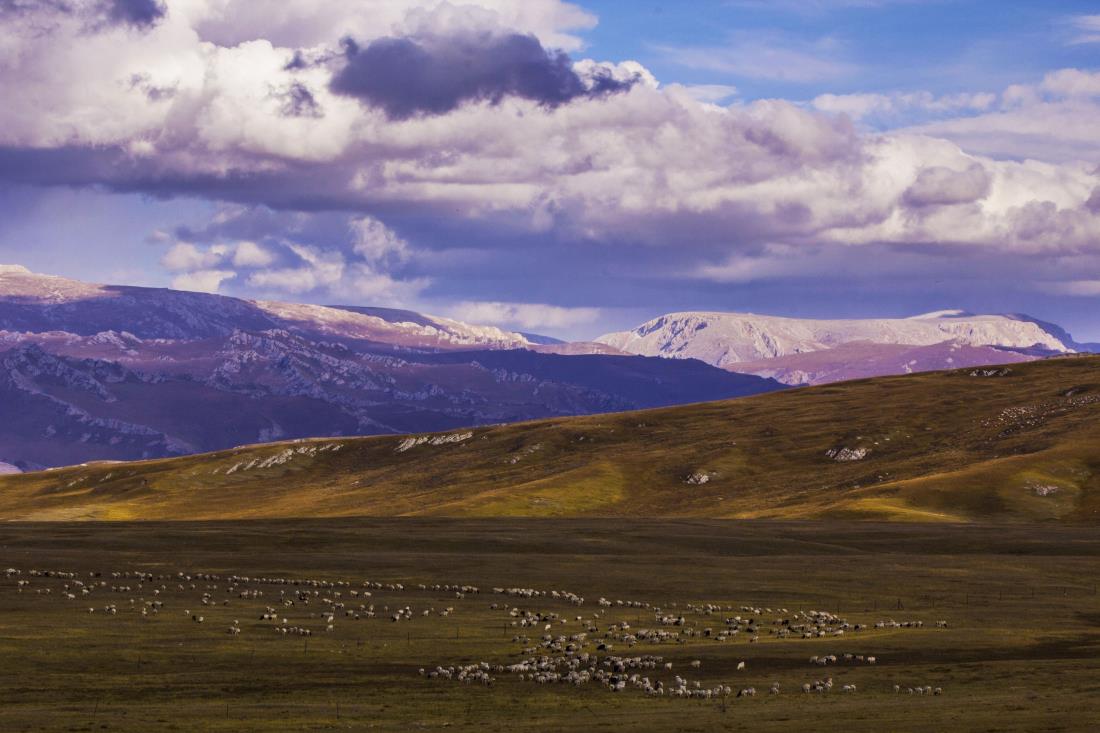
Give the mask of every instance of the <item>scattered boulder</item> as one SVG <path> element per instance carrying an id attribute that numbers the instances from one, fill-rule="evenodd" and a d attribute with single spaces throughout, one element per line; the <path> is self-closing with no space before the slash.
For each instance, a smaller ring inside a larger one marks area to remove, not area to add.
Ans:
<path id="1" fill-rule="evenodd" d="M 1011 374 L 1012 370 L 1007 367 L 1003 367 L 999 368 L 984 368 L 974 369 L 969 372 L 969 376 L 974 377 L 1002 377 Z"/>
<path id="2" fill-rule="evenodd" d="M 838 462 L 849 462 L 863 460 L 870 452 L 868 448 L 862 447 L 853 448 L 842 447 L 830 449 L 826 452 L 826 456 Z"/>
<path id="3" fill-rule="evenodd" d="M 401 441 L 396 448 L 394 452 L 404 452 L 420 445 L 426 444 L 436 446 L 463 442 L 473 437 L 473 431 L 467 431 L 469 432 L 455 433 L 445 435 L 431 436 L 408 437 Z"/>
<path id="4" fill-rule="evenodd" d="M 712 475 L 709 473 L 701 471 L 695 471 L 690 474 L 684 479 L 684 483 L 691 485 L 700 485 L 708 483 L 711 479 Z"/>
<path id="5" fill-rule="evenodd" d="M 1047 484 L 1032 484 L 1030 488 L 1035 496 L 1042 497 L 1050 496 L 1055 494 L 1060 490 L 1059 486 Z"/>

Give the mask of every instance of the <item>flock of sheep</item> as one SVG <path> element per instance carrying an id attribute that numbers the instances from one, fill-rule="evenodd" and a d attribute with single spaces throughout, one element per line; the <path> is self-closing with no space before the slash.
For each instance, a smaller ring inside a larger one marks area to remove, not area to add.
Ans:
<path id="1" fill-rule="evenodd" d="M 378 582 L 176 572 L 156 574 L 142 571 L 86 572 L 9 568 L 4 571 L 0 590 L 51 597 L 93 616 L 136 616 L 148 622 L 175 614 L 195 625 L 195 634 L 210 634 L 207 617 L 234 616 L 213 630 L 234 637 L 258 632 L 295 637 L 338 634 L 338 626 L 357 624 L 356 636 L 392 636 L 373 624 L 408 624 L 421 619 L 420 631 L 445 618 L 466 616 L 467 637 L 485 632 L 485 613 L 511 636 L 512 651 L 504 658 L 459 664 L 438 664 L 417 669 L 421 678 L 493 687 L 504 676 L 530 684 L 601 688 L 616 694 L 633 690 L 650 697 L 705 699 L 757 696 L 755 686 L 715 680 L 720 674 L 749 678 L 749 662 L 715 654 L 715 645 L 767 641 L 787 644 L 809 639 L 839 645 L 880 632 L 924 629 L 921 620 L 853 622 L 827 611 L 695 603 L 655 605 L 644 601 L 598 598 L 593 604 L 574 592 L 516 587 L 494 587 L 485 591 L 469 584 Z M 854 651 L 809 655 L 807 668 L 879 664 L 879 656 Z M 888 680 L 881 690 L 914 695 L 941 696 L 942 687 L 925 684 L 904 685 Z M 827 694 L 835 690 L 832 676 L 801 683 L 801 693 Z M 855 683 L 837 684 L 837 691 L 853 695 L 859 691 Z M 770 695 L 782 694 L 778 680 L 767 689 Z"/>

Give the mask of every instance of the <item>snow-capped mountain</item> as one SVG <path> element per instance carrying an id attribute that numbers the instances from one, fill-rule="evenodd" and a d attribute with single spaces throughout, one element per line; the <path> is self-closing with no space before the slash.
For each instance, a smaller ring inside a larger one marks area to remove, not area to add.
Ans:
<path id="1" fill-rule="evenodd" d="M 172 290 L 96 285 L 30 273 L 22 268 L 0 268 L 0 462 L 23 469 L 88 461 L 161 457 L 285 438 L 430 431 L 547 417 L 624 410 L 740 396 L 781 388 L 774 380 L 731 373 L 696 362 L 641 358 L 602 345 L 534 344 L 515 333 L 402 310 L 260 302 Z"/>
<path id="2" fill-rule="evenodd" d="M 438 349 L 482 347 L 487 348 L 521 348 L 531 345 L 524 336 L 494 327 L 470 325 L 455 320 L 395 309 L 313 305 L 247 300 L 217 295 L 152 288 L 91 284 L 65 278 L 34 273 L 18 265 L 0 265 L 0 330 L 38 333 L 56 330 L 85 336 L 110 331 L 130 333 L 142 339 L 193 339 L 223 336 L 238 330 L 282 329 L 312 337 L 365 341 L 402 347 Z"/>
<path id="3" fill-rule="evenodd" d="M 1074 352 L 1077 346 L 1060 328 L 1019 315 L 973 315 L 960 311 L 946 310 L 900 319 L 853 319 L 821 320 L 722 312 L 685 312 L 668 314 L 644 323 L 633 330 L 600 336 L 597 341 L 629 353 L 676 358 L 694 358 L 719 367 L 775 377 L 788 383 L 815 383 L 866 376 L 1020 360 L 1020 353 L 1027 357 Z M 896 347 L 923 347 L 913 354 Z M 859 343 L 859 350 L 838 347 Z M 929 349 L 940 344 L 945 348 Z"/>

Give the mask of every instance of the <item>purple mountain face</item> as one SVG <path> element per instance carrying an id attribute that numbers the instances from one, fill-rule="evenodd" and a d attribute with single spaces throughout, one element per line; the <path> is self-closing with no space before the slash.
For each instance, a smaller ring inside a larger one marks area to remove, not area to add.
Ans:
<path id="1" fill-rule="evenodd" d="M 524 335 L 401 310 L 259 302 L 172 290 L 95 285 L 36 274 L 11 266 L 0 269 L 0 463 L 23 470 L 81 462 L 161 457 L 296 437 L 418 432 L 549 417 L 624 410 L 743 396 L 783 388 L 775 380 L 733 373 L 693 360 L 675 360 L 625 355 L 605 345 L 538 344 Z"/>

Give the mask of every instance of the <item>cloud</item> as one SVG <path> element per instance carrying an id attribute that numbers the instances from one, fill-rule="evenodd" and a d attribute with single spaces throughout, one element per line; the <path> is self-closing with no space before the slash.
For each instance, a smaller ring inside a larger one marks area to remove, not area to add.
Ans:
<path id="1" fill-rule="evenodd" d="M 350 223 L 354 236 L 352 247 L 354 251 L 368 260 L 375 262 L 403 262 L 408 259 L 409 253 L 408 243 L 376 218 L 368 216 L 362 216 L 353 219 Z"/>
<path id="2" fill-rule="evenodd" d="M 204 269 L 180 274 L 172 279 L 171 285 L 173 289 L 199 292 L 218 293 L 223 283 L 236 277 L 236 273 L 229 270 L 214 270 Z"/>
<path id="3" fill-rule="evenodd" d="M 404 276 L 398 269 L 410 256 L 409 244 L 377 219 L 367 216 L 289 214 L 261 208 L 231 206 L 222 208 L 203 228 L 178 227 L 173 235 L 158 231 L 150 240 L 162 244 L 171 243 L 160 263 L 174 274 L 173 287 L 192 290 L 218 291 L 224 284 L 267 297 L 401 304 L 409 302 L 430 284 L 426 277 Z"/>
<path id="4" fill-rule="evenodd" d="M 821 111 L 834 114 L 844 114 L 856 121 L 869 120 L 895 126 L 903 118 L 910 124 L 915 121 L 910 117 L 939 117 L 980 112 L 990 109 L 997 101 L 997 95 L 988 92 L 936 95 L 926 91 L 912 92 L 833 94 L 822 94 L 812 100 L 810 105 Z"/>
<path id="5" fill-rule="evenodd" d="M 1094 15 L 1084 15 L 1072 16 L 1069 20 L 1070 25 L 1076 32 L 1069 42 L 1072 44 L 1079 44 L 1100 43 L 1100 14 Z"/>
<path id="6" fill-rule="evenodd" d="M 684 85 L 681 87 L 686 94 L 692 98 L 705 103 L 717 103 L 727 99 L 737 94 L 737 90 L 736 86 L 721 84 L 696 84 L 692 85 Z"/>
<path id="7" fill-rule="evenodd" d="M 1083 297 L 1100 297 L 1100 280 L 1075 280 L 1071 281 L 1048 283 L 1045 284 L 1045 289 L 1056 294 Z"/>
<path id="8" fill-rule="evenodd" d="M 580 307 L 565 307 L 547 304 L 467 301 L 459 303 L 449 309 L 448 316 L 462 321 L 530 330 L 549 329 L 564 329 L 595 322 L 600 316 L 600 310 L 596 308 Z"/>
<path id="9" fill-rule="evenodd" d="M 230 248 L 223 245 L 217 245 L 205 250 L 201 250 L 193 244 L 181 242 L 173 245 L 163 257 L 161 262 L 164 267 L 171 271 L 182 272 L 204 270 L 221 264 L 230 252 Z"/>
<path id="10" fill-rule="evenodd" d="M 285 117 L 306 117 L 319 118 L 324 116 L 324 112 L 313 93 L 305 84 L 296 81 L 290 83 L 284 91 L 274 93 L 282 102 L 280 111 Z"/>
<path id="11" fill-rule="evenodd" d="M 927 167 L 921 170 L 914 181 L 902 196 L 902 201 L 909 207 L 945 206 L 957 204 L 971 203 L 988 195 L 992 180 L 991 174 L 980 164 L 974 163 L 962 171 L 940 166 Z"/>
<path id="12" fill-rule="evenodd" d="M 361 48 L 353 41 L 346 41 L 346 63 L 333 77 L 331 87 L 337 93 L 352 96 L 383 109 L 391 119 L 406 119 L 418 114 L 440 115 L 452 111 L 463 103 L 478 102 L 497 104 L 508 95 L 523 98 L 548 107 L 558 106 L 580 97 L 592 98 L 626 90 L 633 82 L 616 79 L 609 73 L 593 76 L 588 84 L 573 70 L 571 59 L 562 52 L 547 51 L 534 35 L 481 33 L 443 37 L 403 38 L 380 38 Z"/>
<path id="13" fill-rule="evenodd" d="M 1100 186 L 1097 186 L 1092 192 L 1085 204 L 1085 208 L 1095 214 L 1100 215 Z"/>
<path id="14" fill-rule="evenodd" d="M 1100 113 L 1100 72 L 1069 68 L 1047 73 L 1039 83 L 1011 85 L 1001 92 L 994 103 L 980 112 L 957 117 L 922 122 L 908 127 L 907 131 L 951 140 L 971 152 L 998 158 L 1034 159 L 1057 163 L 1074 164 L 1089 160 L 1100 161 L 1100 136 L 1096 132 L 1095 120 Z"/>
<path id="15" fill-rule="evenodd" d="M 598 21 L 596 16 L 575 4 L 558 0 L 526 0 L 521 3 L 508 0 L 464 0 L 460 3 L 447 0 L 386 0 L 382 2 L 362 2 L 358 0 L 334 0 L 319 7 L 316 0 L 221 0 L 189 8 L 193 26 L 203 41 L 226 47 L 261 38 L 269 40 L 273 45 L 299 49 L 312 49 L 334 43 L 337 39 L 353 35 L 361 42 L 388 36 L 409 36 L 428 33 L 444 34 L 474 30 L 509 30 L 536 36 L 544 46 L 574 52 L 583 48 L 585 41 L 576 33 L 594 28 Z"/>
<path id="16" fill-rule="evenodd" d="M 543 0 L 520 4 L 478 0 L 480 4 L 348 3 L 253 3 L 226 1 L 175 5 L 149 29 L 112 26 L 90 33 L 78 18 L 34 9 L 7 17 L 0 45 L 0 180 L 223 201 L 216 220 L 173 232 L 163 251 L 170 272 L 234 271 L 219 287 L 327 298 L 364 291 L 415 298 L 447 251 L 494 240 L 499 259 L 547 262 L 568 249 L 578 270 L 598 257 L 612 270 L 644 259 L 646 267 L 687 273 L 700 264 L 755 257 L 769 243 L 805 252 L 821 246 L 966 247 L 1020 253 L 1096 251 L 1100 246 L 1100 222 L 1094 201 L 1100 148 L 1092 71 L 1066 70 L 996 95 L 839 95 L 798 103 L 776 99 L 713 104 L 725 90 L 662 86 L 638 63 L 564 59 L 554 39 L 587 22 L 570 5 Z M 804 80 L 845 71 L 844 49 L 826 38 L 800 47 L 795 38 L 740 36 L 721 49 L 692 49 L 691 61 L 752 74 L 792 74 Z M 368 77 L 408 52 L 414 60 L 405 89 Z M 520 303 L 526 294 L 501 293 L 484 299 Z M 936 114 L 931 122 L 906 127 L 914 114 Z M 359 97 L 332 91 L 341 77 Z M 886 130 L 867 129 L 866 120 L 878 113 Z M 354 54 L 339 45 L 349 34 L 357 40 Z"/>
<path id="17" fill-rule="evenodd" d="M 140 27 L 147 27 L 153 25 L 163 18 L 167 11 L 165 4 L 160 0 L 107 0 L 108 16 L 114 21 Z"/>
<path id="18" fill-rule="evenodd" d="M 722 73 L 737 77 L 795 83 L 805 83 L 844 78 L 858 72 L 858 66 L 843 59 L 837 40 L 828 37 L 808 40 L 774 32 L 745 31 L 732 34 L 727 44 L 719 46 L 657 46 L 656 50 L 670 62 L 688 68 Z"/>
<path id="19" fill-rule="evenodd" d="M 1100 97 L 1100 72 L 1085 71 L 1080 69 L 1068 68 L 1046 74 L 1038 89 L 1058 97 L 1068 98 L 1083 97 Z"/>
<path id="20" fill-rule="evenodd" d="M 249 241 L 242 241 L 237 244 L 233 254 L 232 262 L 235 267 L 251 268 L 260 268 L 269 266 L 275 262 L 275 255 L 260 245 Z"/>
<path id="21" fill-rule="evenodd" d="M 700 265 L 689 276 L 723 283 L 743 283 L 809 274 L 817 271 L 819 263 L 807 253 L 789 246 L 777 245 L 768 245 L 764 253 L 753 255 L 731 255 L 718 264 L 709 263 Z"/>

